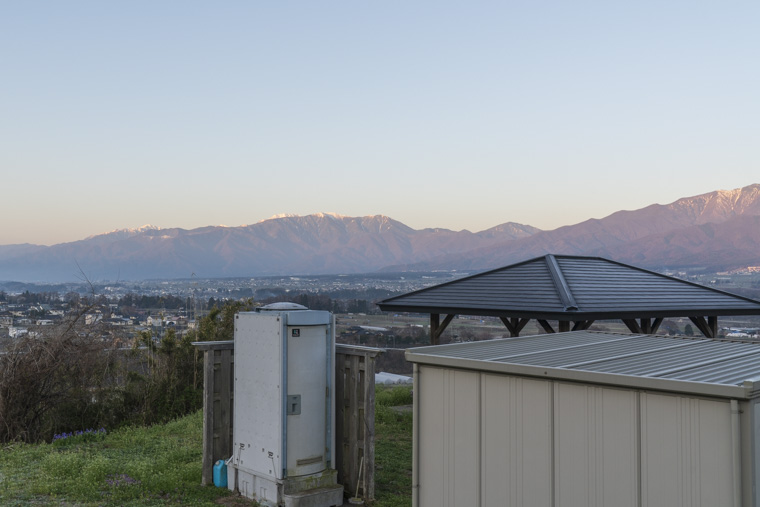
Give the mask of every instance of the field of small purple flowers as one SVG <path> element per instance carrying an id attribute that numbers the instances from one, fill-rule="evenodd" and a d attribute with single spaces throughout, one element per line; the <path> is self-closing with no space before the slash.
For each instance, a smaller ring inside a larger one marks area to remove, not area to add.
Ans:
<path id="1" fill-rule="evenodd" d="M 55 442 L 64 439 L 74 437 L 84 437 L 80 440 L 85 441 L 91 441 L 93 436 L 94 437 L 101 434 L 105 434 L 106 432 L 105 428 L 101 428 L 97 430 L 90 429 L 83 430 L 78 430 L 74 432 L 65 432 L 58 434 L 54 434 L 52 441 Z"/>

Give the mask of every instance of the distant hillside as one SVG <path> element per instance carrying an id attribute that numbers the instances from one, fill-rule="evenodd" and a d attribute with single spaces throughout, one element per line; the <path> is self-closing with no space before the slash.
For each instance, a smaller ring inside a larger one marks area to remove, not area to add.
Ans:
<path id="1" fill-rule="evenodd" d="M 757 218 L 760 214 L 760 183 L 739 189 L 715 192 L 680 199 L 668 205 L 652 205 L 636 211 L 620 211 L 602 219 L 595 219 L 549 231 L 540 232 L 525 238 L 474 249 L 464 254 L 452 254 L 404 268 L 409 269 L 482 269 L 501 266 L 549 253 L 576 255 L 596 255 L 651 268 L 705 268 L 708 272 L 760 264 L 760 251 L 757 247 L 760 234 Z M 399 265 L 389 269 L 402 269 Z"/>
<path id="2" fill-rule="evenodd" d="M 44 246 L 28 244 L 15 244 L 13 245 L 0 245 L 0 263 L 3 260 L 19 257 L 39 251 L 44 250 Z"/>
<path id="3" fill-rule="evenodd" d="M 77 279 L 82 273 L 91 279 L 189 278 L 193 273 L 202 277 L 256 276 L 280 274 L 314 274 L 371 272 L 389 264 L 421 262 L 446 253 L 459 253 L 475 247 L 480 247 L 528 236 L 540 230 L 526 225 L 507 223 L 479 233 L 441 229 L 415 230 L 386 216 L 350 217 L 321 213 L 303 217 L 286 215 L 243 227 L 207 227 L 191 230 L 177 229 L 161 229 L 151 226 L 96 235 L 83 240 L 46 247 L 30 245 L 0 247 L 0 279 L 56 281 Z"/>
<path id="4" fill-rule="evenodd" d="M 666 267 L 687 269 L 704 268 L 710 271 L 720 271 L 760 265 L 760 216 L 735 216 L 721 223 L 707 223 L 644 237 L 620 246 L 604 250 L 603 254 L 623 262 L 662 268 Z"/>
<path id="5" fill-rule="evenodd" d="M 480 232 L 431 229 L 416 230 L 386 216 L 349 217 L 322 213 L 306 216 L 278 216 L 255 224 L 238 227 L 206 227 L 190 230 L 149 226 L 97 235 L 79 241 L 51 246 L 19 245 L 0 246 L 0 280 L 57 282 L 80 279 L 83 274 L 92 280 L 163 278 L 216 277 L 257 276 L 288 274 L 314 274 L 363 273 L 381 270 L 474 270 L 498 267 L 549 253 L 579 255 L 597 255 L 654 269 L 704 269 L 712 272 L 760 264 L 760 183 L 740 189 L 714 192 L 681 199 L 666 205 L 652 205 L 636 211 L 620 211 L 601 219 L 595 219 L 545 232 L 527 225 L 508 223 Z"/>

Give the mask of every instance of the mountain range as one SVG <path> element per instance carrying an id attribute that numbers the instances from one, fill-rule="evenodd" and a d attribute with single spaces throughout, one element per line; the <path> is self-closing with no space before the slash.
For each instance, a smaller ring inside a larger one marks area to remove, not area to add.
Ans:
<path id="1" fill-rule="evenodd" d="M 194 274 L 201 278 L 298 274 L 344 274 L 380 271 L 482 270 L 502 266 L 548 253 L 600 256 L 652 269 L 722 271 L 760 265 L 760 183 L 742 188 L 683 198 L 666 205 L 655 204 L 638 210 L 617 212 L 602 219 L 594 219 L 548 231 L 510 222 L 480 232 L 456 231 L 440 228 L 416 230 L 386 216 L 349 217 L 326 213 L 303 216 L 284 215 L 241 227 L 210 226 L 190 230 L 149 226 L 100 234 L 78 241 L 49 246 L 27 245 L 0 245 L 0 280 L 53 282 L 75 280 L 84 276 L 92 280 L 131 280 L 153 278 L 189 278 Z"/>

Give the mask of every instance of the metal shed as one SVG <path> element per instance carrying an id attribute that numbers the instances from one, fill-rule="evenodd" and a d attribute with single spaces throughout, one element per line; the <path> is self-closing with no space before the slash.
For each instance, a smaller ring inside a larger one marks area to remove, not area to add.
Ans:
<path id="1" fill-rule="evenodd" d="M 706 337 L 717 337 L 718 316 L 760 315 L 760 301 L 751 299 L 603 258 L 560 255 L 547 255 L 540 257 L 379 301 L 379 308 L 384 311 L 430 313 L 431 343 L 437 345 L 439 336 L 457 314 L 500 317 L 512 336 L 517 336 L 532 318 L 547 332 L 586 330 L 597 320 L 621 319 L 632 333 L 655 333 L 665 317 L 688 317 Z M 553 327 L 550 321 L 557 321 L 557 328 Z"/>
<path id="2" fill-rule="evenodd" d="M 406 359 L 414 363 L 414 411 L 413 502 L 415 507 L 499 506 L 608 507 L 702 506 L 760 506 L 760 410 L 760 344 L 711 339 L 578 331 L 566 333 L 424 347 L 407 350 Z"/>

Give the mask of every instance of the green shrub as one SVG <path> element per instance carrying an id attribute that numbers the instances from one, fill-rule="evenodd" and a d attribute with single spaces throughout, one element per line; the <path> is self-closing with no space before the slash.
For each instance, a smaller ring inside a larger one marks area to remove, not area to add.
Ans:
<path id="1" fill-rule="evenodd" d="M 409 405 L 413 403 L 412 388 L 410 385 L 398 385 L 394 386 L 377 386 L 376 393 L 376 404 L 382 406 L 392 406 Z"/>

